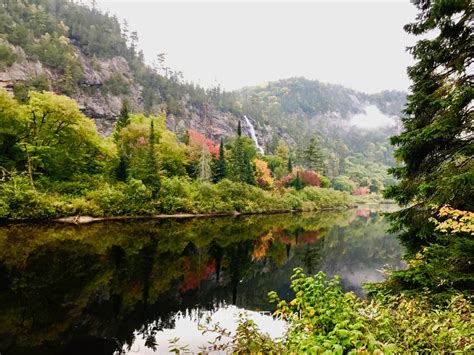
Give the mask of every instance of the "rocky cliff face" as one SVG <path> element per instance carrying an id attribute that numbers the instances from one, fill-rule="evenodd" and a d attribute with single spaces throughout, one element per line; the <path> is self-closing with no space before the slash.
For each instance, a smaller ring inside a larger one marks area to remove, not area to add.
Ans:
<path id="1" fill-rule="evenodd" d="M 95 119 L 99 131 L 106 136 L 112 133 L 115 122 L 120 112 L 123 98 L 119 95 L 114 95 L 110 93 L 105 93 L 101 91 L 105 83 L 115 75 L 119 75 L 124 78 L 131 94 L 127 95 L 132 110 L 139 112 L 143 111 L 142 98 L 142 87 L 133 81 L 133 75 L 125 58 L 121 57 L 115 57 L 107 60 L 101 59 L 93 59 L 83 54 L 77 47 L 77 54 L 80 59 L 84 72 L 84 79 L 82 84 L 86 89 L 73 96 L 80 106 L 81 110 L 88 116 Z"/>
<path id="2" fill-rule="evenodd" d="M 78 103 L 81 110 L 88 116 L 95 119 L 99 131 L 105 135 L 109 135 L 112 131 L 114 124 L 122 105 L 122 96 L 102 92 L 103 85 L 114 75 L 121 75 L 129 89 L 130 93 L 127 97 L 133 109 L 137 111 L 143 110 L 141 99 L 142 87 L 135 82 L 127 61 L 122 57 L 116 57 L 109 59 L 97 59 L 86 56 L 79 48 L 75 46 L 75 52 L 82 66 L 84 74 L 80 87 L 75 94 L 71 95 Z M 61 75 L 55 70 L 44 65 L 38 60 L 27 59 L 20 47 L 13 47 L 19 59 L 12 65 L 0 73 L 0 86 L 12 92 L 15 83 L 25 83 L 42 74 L 47 78 L 50 90 L 60 93 L 57 84 Z"/>
<path id="3" fill-rule="evenodd" d="M 111 134 L 122 105 L 123 95 L 115 95 L 103 90 L 105 83 L 114 76 L 120 75 L 129 91 L 126 96 L 133 112 L 144 112 L 142 96 L 144 88 L 134 80 L 133 74 L 126 59 L 118 56 L 110 59 L 98 59 L 85 55 L 77 45 L 74 50 L 82 66 L 84 75 L 79 89 L 71 97 L 76 100 L 81 110 L 88 116 L 95 120 L 99 132 L 106 136 Z M 223 137 L 231 135 L 235 130 L 238 118 L 233 114 L 218 110 L 211 105 L 207 105 L 205 110 L 195 108 L 185 99 L 180 100 L 180 106 L 185 109 L 180 118 L 170 114 L 167 119 L 167 127 L 176 132 L 191 128 L 201 132 L 205 132 L 216 141 Z M 27 59 L 21 48 L 12 46 L 18 59 L 14 64 L 0 71 L 0 86 L 13 93 L 14 84 L 27 83 L 36 77 L 43 75 L 47 78 L 50 90 L 61 93 L 57 84 L 61 75 L 55 70 L 43 65 L 40 61 Z M 157 113 L 164 109 L 165 105 L 156 105 L 151 111 Z"/>

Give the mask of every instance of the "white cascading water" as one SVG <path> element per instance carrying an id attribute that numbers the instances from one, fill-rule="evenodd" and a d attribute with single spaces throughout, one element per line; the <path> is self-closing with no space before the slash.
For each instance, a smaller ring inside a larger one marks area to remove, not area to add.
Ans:
<path id="1" fill-rule="evenodd" d="M 249 128 L 251 138 L 254 142 L 256 146 L 257 151 L 261 153 L 262 154 L 264 154 L 264 150 L 262 146 L 259 144 L 257 139 L 255 130 L 253 125 L 246 115 L 242 116 L 244 117 L 245 121 Z"/>

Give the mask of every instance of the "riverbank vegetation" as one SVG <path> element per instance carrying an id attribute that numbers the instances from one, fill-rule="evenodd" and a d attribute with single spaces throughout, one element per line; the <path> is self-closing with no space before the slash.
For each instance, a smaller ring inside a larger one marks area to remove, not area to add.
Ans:
<path id="1" fill-rule="evenodd" d="M 233 347 L 236 353 L 288 353 L 292 354 L 307 353 L 318 354 L 329 353 L 333 354 L 378 353 L 468 353 L 473 350 L 472 330 L 473 314 L 472 303 L 462 294 L 455 294 L 444 307 L 440 308 L 433 304 L 428 295 L 422 293 L 412 298 L 402 294 L 394 296 L 380 296 L 368 302 L 357 298 L 354 294 L 342 292 L 338 278 L 329 279 L 321 272 L 313 276 L 306 276 L 301 269 L 296 269 L 292 279 L 291 287 L 297 296 L 289 302 L 280 299 L 274 291 L 269 294 L 270 301 L 276 305 L 276 317 L 289 321 L 289 327 L 282 338 L 274 339 L 260 332 L 255 323 L 244 316 L 234 334 L 228 332 L 218 326 L 210 329 L 224 336 L 230 336 L 233 340 L 221 348 Z"/>
<path id="2" fill-rule="evenodd" d="M 351 204 L 347 193 L 329 189 L 330 183 L 324 176 L 303 166 L 294 166 L 278 157 L 258 155 L 253 141 L 241 134 L 240 123 L 236 135 L 216 144 L 198 132 L 190 130 L 180 139 L 165 127 L 165 115 L 151 116 L 129 113 L 125 101 L 113 136 L 105 139 L 97 133 L 93 121 L 82 114 L 72 99 L 47 92 L 30 92 L 27 103 L 20 103 L 4 91 L 0 91 L 0 121 L 2 181 L 0 185 L 0 218 L 15 219 L 32 219 L 76 215 L 108 216 L 123 215 L 146 215 L 180 213 L 243 212 L 310 210 L 347 207 Z M 314 161 L 312 155 L 307 156 L 310 161 Z"/>

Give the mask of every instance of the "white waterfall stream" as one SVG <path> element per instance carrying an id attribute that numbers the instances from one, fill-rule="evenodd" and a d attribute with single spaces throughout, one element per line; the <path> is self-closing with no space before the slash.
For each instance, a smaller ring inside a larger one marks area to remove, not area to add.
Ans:
<path id="1" fill-rule="evenodd" d="M 256 146 L 258 152 L 259 152 L 262 154 L 264 154 L 264 150 L 262 146 L 259 144 L 257 139 L 255 129 L 253 125 L 246 115 L 242 116 L 244 117 L 246 123 L 249 128 L 251 138 L 254 142 Z"/>

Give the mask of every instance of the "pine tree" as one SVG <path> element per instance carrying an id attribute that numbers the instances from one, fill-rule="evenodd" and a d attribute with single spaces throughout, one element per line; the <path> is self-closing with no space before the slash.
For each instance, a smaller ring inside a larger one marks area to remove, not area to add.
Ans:
<path id="1" fill-rule="evenodd" d="M 119 181 L 126 182 L 128 178 L 128 166 L 126 158 L 122 155 L 120 155 L 119 163 L 116 170 L 116 179 Z"/>
<path id="2" fill-rule="evenodd" d="M 161 185 L 161 178 L 159 172 L 159 166 L 158 161 L 156 155 L 156 144 L 158 143 L 156 138 L 154 126 L 154 121 L 155 120 L 151 119 L 150 125 L 149 146 L 147 154 L 146 163 L 146 173 L 143 179 L 143 183 L 148 186 L 151 190 L 154 198 L 156 197 L 160 189 Z"/>
<path id="3" fill-rule="evenodd" d="M 232 147 L 231 175 L 231 179 L 235 181 L 244 181 L 244 172 L 245 166 L 244 157 L 244 151 L 241 138 L 238 134 Z"/>
<path id="4" fill-rule="evenodd" d="M 291 184 L 296 190 L 300 190 L 304 188 L 304 183 L 301 179 L 300 174 L 298 171 L 297 174 L 295 178 L 293 180 Z"/>
<path id="5" fill-rule="evenodd" d="M 66 64 L 64 68 L 63 72 L 59 81 L 59 87 L 63 94 L 71 96 L 72 95 L 77 92 L 77 85 L 74 79 L 73 71 L 71 66 L 70 64 Z"/>
<path id="6" fill-rule="evenodd" d="M 213 168 L 213 182 L 217 182 L 223 179 L 227 176 L 227 169 L 228 171 L 227 163 L 225 157 L 225 152 L 223 139 L 221 138 L 219 150 L 219 155 L 218 159 L 214 161 Z"/>
<path id="7" fill-rule="evenodd" d="M 276 150 L 276 155 L 280 157 L 283 161 L 286 161 L 288 159 L 289 155 L 289 148 L 286 142 L 282 139 L 281 138 L 278 142 L 278 144 Z"/>
<path id="8" fill-rule="evenodd" d="M 288 158 L 287 169 L 289 173 L 292 173 L 293 169 L 291 156 L 288 156 Z"/>
<path id="9" fill-rule="evenodd" d="M 242 133 L 241 126 L 241 122 L 239 119 L 238 123 L 237 132 L 237 136 L 240 137 L 241 137 Z"/>
<path id="10" fill-rule="evenodd" d="M 464 253 L 473 251 L 472 237 L 459 235 L 454 238 L 447 238 L 434 231 L 434 225 L 428 221 L 436 211 L 432 208 L 448 204 L 459 210 L 474 211 L 474 158 L 472 102 L 474 95 L 474 90 L 472 86 L 473 36 L 472 18 L 474 11 L 473 1 L 467 0 L 453 1 L 431 0 L 416 0 L 415 4 L 419 11 L 416 22 L 405 26 L 406 32 L 425 37 L 409 49 L 417 62 L 407 70 L 412 82 L 411 90 L 402 119 L 404 131 L 390 140 L 396 147 L 395 156 L 402 164 L 390 170 L 399 181 L 398 185 L 389 188 L 386 196 L 394 199 L 406 208 L 392 215 L 393 230 L 401 230 L 400 237 L 413 256 L 423 247 L 437 245 L 430 252 L 430 260 L 435 260 L 437 267 L 432 267 L 432 272 L 425 274 L 403 273 L 403 281 L 419 286 L 427 286 L 436 271 L 442 269 L 444 274 L 438 276 L 443 279 L 438 291 L 445 287 L 463 289 L 472 278 L 472 266 Z M 438 282 L 433 282 L 432 287 L 437 287 Z M 431 33 L 437 34 L 432 38 Z"/>
<path id="11" fill-rule="evenodd" d="M 256 183 L 255 174 L 255 170 L 253 162 L 246 156 L 244 156 L 243 182 L 244 182 L 251 185 L 255 185 Z"/>
<path id="12" fill-rule="evenodd" d="M 129 105 L 127 100 L 123 100 L 121 108 L 119 117 L 115 125 L 115 130 L 113 136 L 115 141 L 117 141 L 120 133 L 122 129 L 129 125 L 130 123 Z"/>
<path id="13" fill-rule="evenodd" d="M 231 180 L 236 181 L 243 182 L 254 185 L 256 183 L 255 176 L 255 170 L 248 151 L 244 148 L 244 140 L 246 137 L 237 136 L 233 145 L 232 150 L 231 175 Z"/>
<path id="14" fill-rule="evenodd" d="M 322 173 L 324 168 L 323 157 L 320 149 L 316 139 L 315 138 L 311 138 L 310 142 L 306 149 L 304 150 L 303 154 L 303 158 L 305 165 L 308 169 L 313 171 Z"/>

